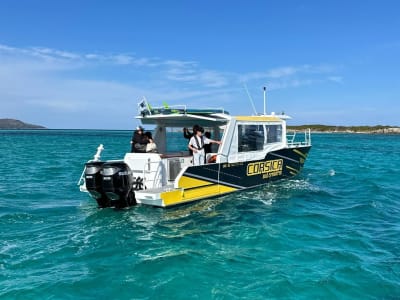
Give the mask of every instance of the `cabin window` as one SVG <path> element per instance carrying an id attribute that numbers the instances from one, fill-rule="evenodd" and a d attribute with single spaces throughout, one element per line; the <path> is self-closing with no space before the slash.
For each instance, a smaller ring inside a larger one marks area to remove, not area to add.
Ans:
<path id="1" fill-rule="evenodd" d="M 188 148 L 188 144 L 189 140 L 184 138 L 182 130 L 182 128 L 168 127 L 165 128 L 166 134 L 166 152 L 169 153 L 185 151 L 189 152 Z M 155 140 L 156 144 L 160 141 Z"/>
<path id="2" fill-rule="evenodd" d="M 185 152 L 189 153 L 188 145 L 190 137 L 185 139 L 183 132 L 182 127 L 163 127 L 163 130 L 165 130 L 166 134 L 165 148 L 167 153 L 181 152 Z M 211 139 L 221 140 L 222 132 L 215 136 L 214 131 L 212 127 L 204 127 L 205 132 L 210 132 Z M 155 139 L 157 146 L 163 141 Z M 213 152 L 216 152 L 217 150 L 213 144 L 212 147 Z M 192 132 L 192 128 L 188 127 L 191 134 Z"/>
<path id="3" fill-rule="evenodd" d="M 264 144 L 264 127 L 261 125 L 238 125 L 238 152 L 247 152 L 252 151 L 263 150 Z"/>
<path id="4" fill-rule="evenodd" d="M 282 140 L 282 126 L 280 125 L 268 125 L 266 126 L 267 136 L 267 143 L 272 143 L 281 142 Z"/>

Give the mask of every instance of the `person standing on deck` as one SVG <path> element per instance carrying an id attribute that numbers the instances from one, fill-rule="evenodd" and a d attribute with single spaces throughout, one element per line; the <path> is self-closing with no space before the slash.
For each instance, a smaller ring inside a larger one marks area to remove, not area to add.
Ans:
<path id="1" fill-rule="evenodd" d="M 217 141 L 209 139 L 203 136 L 204 129 L 202 127 L 198 127 L 194 132 L 194 136 L 190 139 L 189 143 L 188 148 L 193 151 L 193 164 L 194 166 L 203 165 L 205 162 L 205 156 L 204 145 L 212 143 L 221 144 L 221 141 Z"/>

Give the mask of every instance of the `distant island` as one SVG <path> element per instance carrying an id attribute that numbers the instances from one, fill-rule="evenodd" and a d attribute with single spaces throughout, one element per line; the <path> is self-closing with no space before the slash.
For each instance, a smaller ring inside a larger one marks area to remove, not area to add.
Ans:
<path id="1" fill-rule="evenodd" d="M 382 125 L 370 126 L 338 126 L 330 125 L 313 124 L 309 125 L 286 126 L 288 130 L 299 132 L 303 132 L 308 129 L 316 133 L 359 133 L 382 134 L 400 134 L 400 127 L 396 126 L 386 126 Z M 48 129 L 43 126 L 26 123 L 16 119 L 4 118 L 6 119 L 0 119 L 0 130 L 21 129 Z"/>
<path id="2" fill-rule="evenodd" d="M 288 126 L 287 125 L 287 129 L 297 131 L 303 131 L 310 128 L 312 132 L 329 133 L 363 133 L 384 134 L 400 134 L 400 127 L 394 126 L 385 126 L 381 125 L 371 126 L 334 126 L 326 125 L 314 124 L 312 125 Z"/>
<path id="3" fill-rule="evenodd" d="M 46 129 L 44 126 L 36 125 L 23 122 L 19 120 L 13 119 L 0 119 L 0 129 Z"/>

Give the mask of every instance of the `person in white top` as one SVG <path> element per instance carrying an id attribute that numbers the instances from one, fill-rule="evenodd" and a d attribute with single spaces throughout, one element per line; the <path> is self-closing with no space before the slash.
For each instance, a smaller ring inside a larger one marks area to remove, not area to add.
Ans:
<path id="1" fill-rule="evenodd" d="M 146 137 L 148 142 L 146 146 L 146 153 L 151 152 L 155 153 L 158 152 L 157 149 L 157 147 L 152 136 L 151 132 L 147 132 L 144 134 Z"/>
<path id="2" fill-rule="evenodd" d="M 204 145 L 206 144 L 215 143 L 220 145 L 221 143 L 220 141 L 216 141 L 203 136 L 204 129 L 203 128 L 198 126 L 194 126 L 194 134 L 191 138 L 188 145 L 188 148 L 193 151 L 193 164 L 194 166 L 203 165 L 205 162 L 205 156 Z"/>

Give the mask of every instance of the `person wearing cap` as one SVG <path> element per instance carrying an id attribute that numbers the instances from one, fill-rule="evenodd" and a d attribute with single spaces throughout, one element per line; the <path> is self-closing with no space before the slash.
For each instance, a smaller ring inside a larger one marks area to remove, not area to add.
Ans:
<path id="1" fill-rule="evenodd" d="M 204 145 L 206 145 L 212 143 L 221 144 L 221 141 L 216 141 L 203 136 L 204 129 L 201 127 L 196 127 L 194 131 L 194 136 L 190 139 L 189 143 L 188 148 L 193 151 L 193 164 L 194 166 L 203 165 L 205 162 L 205 154 Z"/>
<path id="2" fill-rule="evenodd" d="M 131 152 L 135 152 L 144 153 L 146 152 L 146 146 L 148 142 L 149 142 L 147 138 L 144 134 L 144 129 L 142 126 L 138 126 L 134 132 L 132 136 L 131 143 Z"/>

